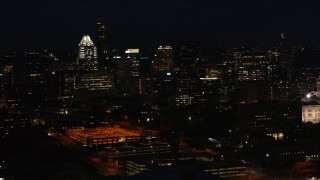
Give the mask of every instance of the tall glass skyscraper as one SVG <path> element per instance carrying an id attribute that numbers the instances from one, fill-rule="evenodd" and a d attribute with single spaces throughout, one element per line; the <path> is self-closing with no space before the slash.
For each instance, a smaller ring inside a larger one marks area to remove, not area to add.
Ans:
<path id="1" fill-rule="evenodd" d="M 106 65 L 107 51 L 106 34 L 106 28 L 105 23 L 103 18 L 98 18 L 97 23 L 97 37 L 98 43 L 97 41 L 98 55 L 99 67 L 105 67 Z"/>
<path id="2" fill-rule="evenodd" d="M 79 70 L 98 70 L 98 60 L 97 49 L 90 37 L 89 35 L 84 35 L 78 46 L 78 51 L 77 62 Z"/>
<path id="3" fill-rule="evenodd" d="M 173 50 L 171 46 L 159 46 L 155 55 L 153 59 L 153 62 L 151 66 L 152 70 L 154 73 L 158 73 L 169 72 L 173 70 L 174 61 L 173 58 Z"/>

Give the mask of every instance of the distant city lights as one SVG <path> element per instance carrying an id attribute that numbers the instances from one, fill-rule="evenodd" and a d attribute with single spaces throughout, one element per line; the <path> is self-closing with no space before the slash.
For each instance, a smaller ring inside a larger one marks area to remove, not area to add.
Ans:
<path id="1" fill-rule="evenodd" d="M 124 52 L 127 54 L 133 54 L 138 53 L 141 51 L 138 49 L 128 49 Z"/>

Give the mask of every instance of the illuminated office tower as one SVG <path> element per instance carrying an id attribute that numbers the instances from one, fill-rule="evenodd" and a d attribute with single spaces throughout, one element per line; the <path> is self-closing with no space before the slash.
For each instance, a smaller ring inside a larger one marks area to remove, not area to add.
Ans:
<path id="1" fill-rule="evenodd" d="M 105 22 L 103 18 L 98 18 L 97 23 L 97 41 L 98 39 L 97 45 L 98 57 L 99 67 L 103 68 L 104 67 L 106 66 L 107 50 L 106 33 L 106 29 Z"/>
<path id="2" fill-rule="evenodd" d="M 110 61 L 113 66 L 113 73 L 115 76 L 115 81 L 118 93 L 123 94 L 127 93 L 140 94 L 145 91 L 143 87 L 145 81 L 141 79 L 140 74 L 140 64 L 141 54 L 139 49 L 127 49 L 123 52 L 117 52 L 117 55 L 113 55 L 110 59 Z"/>
<path id="3" fill-rule="evenodd" d="M 273 81 L 271 82 L 278 81 L 279 79 L 279 53 L 278 51 L 274 49 L 270 49 L 267 53 L 268 57 L 268 61 L 269 61 L 267 69 L 268 69 L 268 80 Z"/>
<path id="4" fill-rule="evenodd" d="M 165 72 L 172 71 L 174 63 L 173 60 L 173 50 L 171 46 L 159 46 L 155 55 L 154 56 L 151 67 L 153 73 L 161 73 Z"/>
<path id="5" fill-rule="evenodd" d="M 65 100 L 70 99 L 72 99 L 74 93 L 75 85 L 76 79 L 75 81 L 76 76 L 73 74 L 63 74 L 63 78 L 60 79 L 63 79 L 63 87 L 60 88 L 60 98 Z"/>
<path id="6" fill-rule="evenodd" d="M 140 50 L 138 49 L 128 49 L 125 51 L 126 57 L 126 58 L 130 60 L 130 75 L 126 82 L 129 92 L 133 93 L 134 94 L 138 94 L 140 95 L 145 94 L 145 85 L 146 87 L 145 81 L 146 83 L 145 78 L 141 78 L 140 75 L 140 61 L 141 57 Z"/>
<path id="7" fill-rule="evenodd" d="M 82 74 L 77 76 L 76 78 L 75 89 L 78 90 L 101 91 L 106 92 L 110 92 L 112 91 L 114 87 L 114 83 L 112 77 L 109 73 L 101 72 L 97 72 L 95 73 L 82 73 Z"/>
<path id="8" fill-rule="evenodd" d="M 78 46 L 78 53 L 77 62 L 79 70 L 98 70 L 98 62 L 97 49 L 90 37 L 89 35 L 84 35 Z"/>
<path id="9" fill-rule="evenodd" d="M 200 91 L 200 83 L 201 85 L 199 74 L 199 66 L 201 62 L 200 53 L 200 43 L 191 41 L 183 41 L 179 42 L 177 48 L 175 52 L 176 56 L 175 63 L 175 74 L 176 72 L 175 83 L 174 104 L 177 106 L 186 106 L 194 104 L 197 100 L 196 97 L 199 97 Z"/>
<path id="10" fill-rule="evenodd" d="M 139 77 L 140 75 L 140 64 L 139 60 L 140 60 L 139 54 L 140 50 L 138 49 L 127 49 L 125 52 L 125 53 L 127 57 L 128 60 L 129 58 L 131 62 L 130 64 L 131 68 L 130 66 L 130 73 L 131 77 Z"/>
<path id="11" fill-rule="evenodd" d="M 157 103 L 164 104 L 168 104 L 169 101 L 173 94 L 174 80 L 174 76 L 173 69 L 174 61 L 173 50 L 171 46 L 159 46 L 153 59 L 151 66 L 151 83 L 152 95 L 154 99 Z"/>
<path id="12" fill-rule="evenodd" d="M 269 65 L 267 54 L 265 51 L 254 49 L 240 49 L 235 51 L 234 52 L 234 59 L 235 67 L 239 81 L 258 80 L 267 80 L 268 78 L 268 63 Z"/>

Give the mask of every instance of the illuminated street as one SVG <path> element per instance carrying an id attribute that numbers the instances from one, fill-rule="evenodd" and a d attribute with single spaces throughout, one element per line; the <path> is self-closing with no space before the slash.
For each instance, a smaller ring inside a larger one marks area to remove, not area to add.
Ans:
<path id="1" fill-rule="evenodd" d="M 101 175 L 108 176 L 118 175 L 118 166 L 117 161 L 107 157 L 106 153 L 105 153 L 101 151 L 89 151 L 80 144 L 71 139 L 66 136 L 62 135 L 57 134 L 59 133 L 53 133 L 55 134 L 51 136 L 53 138 L 59 143 L 71 151 L 83 161 L 83 162 L 88 164 L 94 167 Z"/>

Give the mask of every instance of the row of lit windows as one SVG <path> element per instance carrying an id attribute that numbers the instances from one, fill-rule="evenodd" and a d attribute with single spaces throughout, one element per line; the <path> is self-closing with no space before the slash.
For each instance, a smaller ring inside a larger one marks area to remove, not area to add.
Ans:
<path id="1" fill-rule="evenodd" d="M 290 152 L 280 153 L 280 155 L 301 155 L 305 153 L 304 151 L 299 151 L 301 152 Z"/>
<path id="2" fill-rule="evenodd" d="M 320 113 L 316 113 L 314 114 L 307 114 L 307 117 L 320 117 Z M 306 114 L 303 113 L 303 117 L 306 117 Z"/>
<path id="3" fill-rule="evenodd" d="M 311 157 L 312 158 L 316 157 L 320 157 L 319 155 L 309 155 L 311 156 L 306 156 L 307 158 Z"/>
<path id="4" fill-rule="evenodd" d="M 320 112 L 320 109 L 307 109 L 309 110 L 304 109 L 303 112 L 307 112 L 305 111 L 310 112 L 314 112 L 312 111 L 316 112 Z"/>

